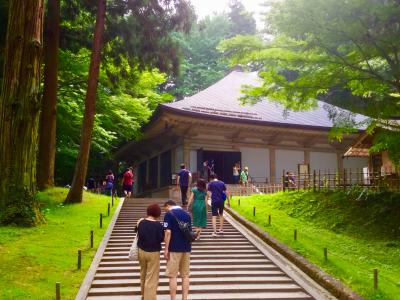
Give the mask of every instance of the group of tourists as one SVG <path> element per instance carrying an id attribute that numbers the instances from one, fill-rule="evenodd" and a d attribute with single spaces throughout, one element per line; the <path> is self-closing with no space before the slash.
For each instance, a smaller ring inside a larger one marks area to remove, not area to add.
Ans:
<path id="1" fill-rule="evenodd" d="M 206 182 L 203 178 L 199 178 L 195 187 L 191 188 L 189 202 L 187 199 L 187 193 L 192 181 L 192 175 L 190 171 L 186 169 L 186 164 L 181 164 L 177 179 L 177 186 L 180 190 L 181 196 L 182 206 L 187 208 L 193 215 L 193 225 L 197 234 L 197 238 L 199 240 L 202 229 L 206 226 L 207 204 L 209 202 L 212 214 L 213 236 L 218 236 L 219 233 L 223 233 L 223 211 L 225 200 L 228 200 L 228 206 L 229 204 L 229 198 L 226 193 L 227 189 L 225 183 L 217 178 L 217 174 L 213 173 L 211 175 L 210 173 L 208 187 Z M 220 217 L 220 226 L 217 232 L 217 217 Z"/>
<path id="2" fill-rule="evenodd" d="M 211 237 L 217 237 L 223 235 L 225 200 L 230 207 L 229 196 L 224 182 L 220 181 L 215 173 L 210 175 L 210 181 L 208 185 L 204 179 L 200 178 L 190 192 L 189 201 L 182 196 L 182 206 L 178 206 L 175 201 L 169 200 L 164 204 L 165 213 L 163 225 L 157 221 L 161 215 L 161 207 L 157 204 L 152 204 L 147 207 L 147 217 L 138 221 L 137 228 L 139 254 L 138 259 L 140 267 L 141 291 L 143 300 L 156 300 L 160 269 L 160 252 L 162 248 L 161 243 L 165 241 L 164 254 L 167 263 L 165 274 L 169 279 L 169 287 L 171 300 L 176 300 L 178 274 L 182 279 L 182 300 L 188 300 L 190 263 L 190 255 L 192 247 L 191 242 L 183 231 L 180 224 L 185 223 L 191 231 L 192 224 L 195 231 L 195 240 L 199 240 L 202 230 L 207 226 L 207 217 L 208 203 L 211 207 L 213 231 Z M 181 194 L 190 186 L 192 176 L 183 163 L 177 179 L 177 184 L 181 186 Z M 219 226 L 217 231 L 217 219 L 219 219 Z"/>
<path id="3" fill-rule="evenodd" d="M 295 189 L 296 187 L 296 179 L 294 173 L 290 171 L 287 171 L 284 177 L 284 183 L 283 185 L 285 189 Z"/>
<path id="4" fill-rule="evenodd" d="M 249 174 L 249 169 L 246 165 L 242 171 L 240 167 L 240 162 L 239 162 L 235 164 L 233 168 L 233 178 L 234 184 L 241 184 L 246 187 L 247 187 L 251 179 L 251 178 Z"/>
<path id="5" fill-rule="evenodd" d="M 106 175 L 99 185 L 96 186 L 96 182 L 93 177 L 89 177 L 87 184 L 87 190 L 91 192 L 95 192 L 100 193 L 111 196 L 116 193 L 117 189 L 115 177 L 112 170 L 108 170 Z M 134 177 L 133 170 L 130 166 L 120 175 L 122 187 L 125 197 L 129 198 L 132 194 L 133 190 Z"/>

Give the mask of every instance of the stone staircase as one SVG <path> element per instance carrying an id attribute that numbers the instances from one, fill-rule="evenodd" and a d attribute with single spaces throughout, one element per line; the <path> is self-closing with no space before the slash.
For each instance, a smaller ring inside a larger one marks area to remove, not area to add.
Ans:
<path id="1" fill-rule="evenodd" d="M 231 224 L 225 224 L 223 237 L 211 237 L 211 216 L 208 216 L 208 228 L 203 232 L 200 240 L 193 243 L 193 249 L 191 257 L 191 266 L 189 299 L 225 300 L 242 299 L 271 299 L 304 300 L 315 299 L 257 248 L 252 242 Z M 130 300 L 141 299 L 140 292 L 140 283 L 139 266 L 137 262 L 129 261 L 127 255 L 134 236 L 134 227 L 138 218 L 145 216 L 145 211 L 148 204 L 155 202 L 163 203 L 163 199 L 129 199 L 124 202 L 89 289 L 86 299 L 91 300 Z M 168 279 L 164 275 L 166 263 L 162 255 L 160 280 L 157 299 L 169 299 Z M 180 281 L 178 278 L 178 292 L 177 299 L 180 299 Z"/>

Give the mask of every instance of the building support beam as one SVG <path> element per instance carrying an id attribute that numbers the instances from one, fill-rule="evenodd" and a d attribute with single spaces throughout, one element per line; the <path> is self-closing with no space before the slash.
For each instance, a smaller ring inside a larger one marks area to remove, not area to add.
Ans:
<path id="1" fill-rule="evenodd" d="M 173 147 L 175 148 L 171 148 L 171 170 L 172 174 L 175 174 L 176 173 L 175 166 L 175 162 L 176 158 L 175 156 L 176 148 L 177 146 Z"/>
<path id="2" fill-rule="evenodd" d="M 343 172 L 343 157 L 342 159 L 343 153 L 341 152 L 337 152 L 337 156 L 338 170 L 341 175 Z"/>
<path id="3" fill-rule="evenodd" d="M 310 165 L 310 151 L 307 149 L 305 149 L 304 152 L 304 164 L 306 164 Z"/>
<path id="4" fill-rule="evenodd" d="M 183 162 L 186 166 L 188 168 L 190 161 L 190 149 L 188 143 L 183 143 Z"/>
<path id="5" fill-rule="evenodd" d="M 147 185 L 150 181 L 150 159 L 147 159 L 146 162 L 146 182 L 144 183 L 145 185 L 146 187 Z"/>
<path id="6" fill-rule="evenodd" d="M 161 155 L 159 154 L 157 158 L 158 159 L 157 168 L 157 188 L 160 188 L 161 186 Z"/>
<path id="7" fill-rule="evenodd" d="M 269 147 L 269 153 L 270 171 L 270 178 L 269 182 L 272 184 L 274 184 L 277 182 L 275 176 L 276 178 L 276 162 L 275 151 L 275 147 Z"/>

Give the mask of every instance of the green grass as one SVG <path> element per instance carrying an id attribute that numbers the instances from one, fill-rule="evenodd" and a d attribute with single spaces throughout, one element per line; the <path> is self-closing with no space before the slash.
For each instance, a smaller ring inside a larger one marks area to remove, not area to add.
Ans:
<path id="1" fill-rule="evenodd" d="M 84 203 L 64 206 L 62 203 L 66 196 L 68 190 L 63 188 L 54 188 L 38 194 L 38 198 L 41 202 L 47 223 L 34 228 L 0 227 L 0 299 L 55 299 L 55 282 L 61 282 L 61 299 L 74 299 L 82 281 L 90 265 L 96 250 L 106 230 L 118 202 L 115 198 L 110 217 L 103 218 L 103 228 L 99 229 L 99 214 L 107 215 L 107 203 L 111 201 L 109 197 L 84 192 Z M 77 271 L 77 253 L 80 248 L 82 252 L 82 269 Z M 90 249 L 90 230 L 94 230 L 94 249 Z"/>
<path id="2" fill-rule="evenodd" d="M 232 208 L 282 242 L 346 284 L 366 299 L 400 299 L 400 242 L 399 238 L 400 220 L 400 202 L 399 195 L 381 193 L 376 195 L 360 195 L 359 191 L 345 192 L 319 192 L 299 192 L 281 193 L 270 195 L 254 195 L 249 197 L 235 197 L 231 202 Z M 373 268 L 379 269 L 379 286 L 377 291 L 373 289 Z M 324 246 L 328 248 L 328 261 L 324 261 L 323 250 Z M 272 216 L 272 224 L 268 226 L 268 215 Z M 294 229 L 297 229 L 297 241 L 294 241 Z M 253 218 L 253 209 L 256 205 L 256 216 Z M 238 198 L 240 198 L 240 206 L 238 206 Z"/>

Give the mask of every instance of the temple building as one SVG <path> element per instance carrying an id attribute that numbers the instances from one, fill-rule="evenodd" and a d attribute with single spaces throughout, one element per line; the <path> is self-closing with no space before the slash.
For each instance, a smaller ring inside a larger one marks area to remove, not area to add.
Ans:
<path id="1" fill-rule="evenodd" d="M 400 173 L 400 170 L 391 159 L 387 150 L 382 150 L 378 152 L 374 153 L 370 153 L 369 149 L 372 147 L 374 138 L 376 137 L 376 132 L 370 133 L 364 132 L 355 140 L 349 149 L 345 152 L 344 157 L 348 158 L 353 157 L 364 158 L 368 161 L 368 165 L 367 165 L 369 173 L 384 175 L 396 175 L 397 178 Z M 395 122 L 399 122 L 397 119 Z"/>
<path id="2" fill-rule="evenodd" d="M 212 162 L 215 172 L 219 178 L 227 183 L 232 183 L 232 170 L 235 163 L 240 162 L 242 167 L 247 166 L 254 183 L 281 183 L 284 170 L 297 173 L 318 170 L 340 171 L 344 168 L 362 168 L 368 166 L 368 157 L 352 157 L 344 158 L 343 155 L 359 134 L 344 137 L 342 141 L 330 141 L 328 134 L 333 125 L 328 112 L 333 107 L 319 101 L 315 110 L 297 112 L 287 111 L 279 104 L 265 99 L 254 104 L 241 105 L 242 85 L 260 86 L 261 82 L 256 72 L 244 72 L 240 70 L 233 70 L 227 76 L 208 88 L 182 100 L 159 105 L 148 125 L 143 128 L 143 137 L 140 141 L 127 143 L 116 154 L 116 159 L 135 166 L 136 192 L 156 196 L 167 196 L 175 174 L 179 169 L 181 163 L 185 163 L 195 178 L 202 169 L 204 161 Z"/>

